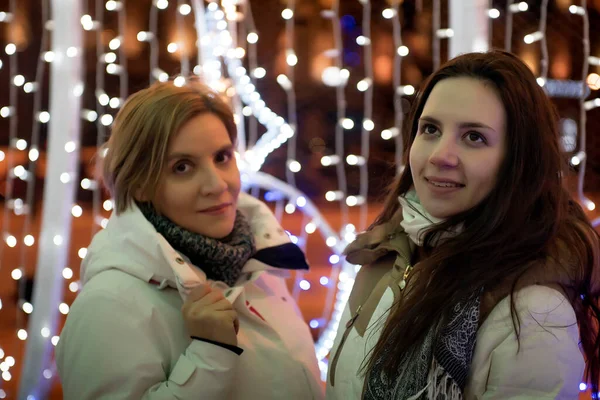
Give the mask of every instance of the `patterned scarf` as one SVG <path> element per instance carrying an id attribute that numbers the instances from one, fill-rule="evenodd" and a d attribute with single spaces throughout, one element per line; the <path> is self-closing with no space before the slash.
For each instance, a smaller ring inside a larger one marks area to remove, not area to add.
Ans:
<path id="1" fill-rule="evenodd" d="M 394 376 L 387 376 L 382 369 L 382 358 L 376 360 L 372 369 L 367 372 L 363 400 L 423 400 L 427 399 L 440 400 L 457 400 L 462 399 L 474 350 L 479 321 L 480 303 L 481 292 L 477 292 L 455 305 L 445 323 L 440 320 L 434 322 L 421 342 L 414 345 L 403 355 L 399 369 Z M 418 244 L 422 244 L 423 235 L 433 224 L 441 222 L 428 214 L 420 203 L 415 192 L 411 191 L 406 196 L 399 199 L 403 208 L 403 220 L 402 225 L 412 241 Z M 440 240 L 458 233 L 459 229 L 442 236 Z M 395 351 L 389 345 L 384 354 Z"/>
<path id="2" fill-rule="evenodd" d="M 221 281 L 230 286 L 234 286 L 241 273 L 243 267 L 256 251 L 254 238 L 247 220 L 238 209 L 233 230 L 225 239 L 213 239 L 187 230 L 177 225 L 166 217 L 157 213 L 154 207 L 148 202 L 137 204 L 144 216 L 169 243 L 176 250 L 182 253 L 189 258 L 192 264 L 202 269 L 209 280 Z"/>

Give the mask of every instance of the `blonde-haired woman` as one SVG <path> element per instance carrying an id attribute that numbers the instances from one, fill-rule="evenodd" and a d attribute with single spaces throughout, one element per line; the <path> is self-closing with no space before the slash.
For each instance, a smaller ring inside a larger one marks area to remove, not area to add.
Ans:
<path id="1" fill-rule="evenodd" d="M 83 288 L 72 307 L 57 348 L 57 363 L 66 399 L 303 399 L 319 399 L 323 397 L 311 335 L 285 284 L 284 278 L 290 269 L 308 269 L 303 253 L 291 242 L 266 205 L 240 191 L 240 177 L 234 154 L 236 130 L 232 113 L 226 103 L 200 82 L 191 82 L 182 88 L 168 82 L 156 84 L 131 96 L 116 118 L 104 163 L 104 180 L 116 203 L 107 228 L 94 237 L 81 268 Z"/>

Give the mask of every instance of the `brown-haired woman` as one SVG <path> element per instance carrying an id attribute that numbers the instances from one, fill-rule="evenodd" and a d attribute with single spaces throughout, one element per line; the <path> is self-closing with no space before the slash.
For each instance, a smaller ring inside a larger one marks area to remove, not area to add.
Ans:
<path id="1" fill-rule="evenodd" d="M 275 400 L 283 398 L 298 400 L 319 399 L 323 396 L 313 341 L 306 323 L 289 293 L 284 278 L 290 269 L 308 268 L 302 251 L 292 243 L 267 206 L 251 196 L 240 192 L 240 175 L 234 154 L 237 133 L 232 112 L 226 103 L 204 84 L 189 79 L 186 85 L 179 87 L 170 82 L 158 83 L 131 96 L 116 117 L 104 162 L 104 180 L 115 201 L 115 209 L 106 228 L 94 237 L 82 265 L 83 289 L 72 306 L 57 348 L 57 364 L 66 400 L 250 399 Z"/>
<path id="2" fill-rule="evenodd" d="M 596 392 L 600 369 L 598 327 L 598 305 L 600 259 L 597 236 L 581 209 L 562 186 L 563 166 L 555 110 L 527 66 L 510 53 L 496 51 L 461 55 L 445 64 L 425 82 L 415 102 L 409 123 L 407 165 L 392 189 L 383 211 L 368 231 L 346 249 L 347 261 L 363 266 L 356 278 L 329 362 L 327 399 L 519 399 L 577 399 L 580 383 L 584 375 Z"/>

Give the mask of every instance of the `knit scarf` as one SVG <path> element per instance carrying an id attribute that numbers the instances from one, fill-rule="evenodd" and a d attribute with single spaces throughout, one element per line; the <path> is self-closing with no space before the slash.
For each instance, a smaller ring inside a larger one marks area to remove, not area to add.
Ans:
<path id="1" fill-rule="evenodd" d="M 457 400 L 462 399 L 474 350 L 479 321 L 480 301 L 481 292 L 476 292 L 454 306 L 449 316 L 443 320 L 434 321 L 425 337 L 402 355 L 400 367 L 393 377 L 383 372 L 381 357 L 376 360 L 371 370 L 367 372 L 363 400 L 423 400 L 427 399 L 442 400 Z M 402 206 L 404 220 L 401 224 L 411 240 L 421 246 L 424 233 L 434 224 L 443 221 L 432 216 L 422 207 L 414 190 L 399 199 Z M 458 229 L 441 236 L 439 241 L 458 233 Z M 395 350 L 389 346 L 382 354 L 387 354 Z"/>
<path id="2" fill-rule="evenodd" d="M 234 286 L 241 273 L 243 267 L 256 251 L 254 238 L 247 220 L 241 212 L 237 210 L 233 231 L 226 237 L 222 239 L 215 239 L 189 231 L 179 226 L 163 215 L 159 214 L 149 202 L 137 203 L 141 211 L 146 218 L 154 227 L 169 243 L 176 250 L 188 257 L 192 264 L 202 269 L 208 279 L 223 282 L 230 286 Z"/>

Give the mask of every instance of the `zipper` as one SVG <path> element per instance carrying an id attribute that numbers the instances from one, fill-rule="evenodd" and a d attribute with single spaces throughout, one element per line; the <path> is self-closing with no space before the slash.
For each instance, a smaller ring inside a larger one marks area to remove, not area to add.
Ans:
<path id="1" fill-rule="evenodd" d="M 361 304 L 357 309 L 355 314 L 346 324 L 345 330 L 335 354 L 332 360 L 329 368 L 331 372 L 330 373 L 330 381 L 332 388 L 335 382 L 335 378 L 336 366 L 344 344 L 356 320 L 360 314 L 362 308 Z"/>

